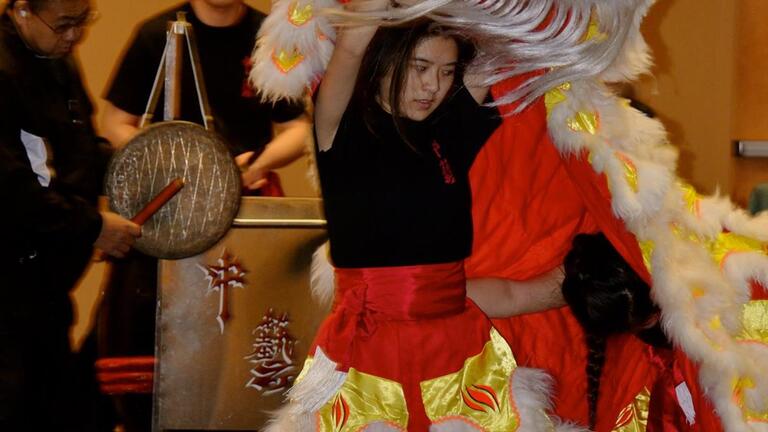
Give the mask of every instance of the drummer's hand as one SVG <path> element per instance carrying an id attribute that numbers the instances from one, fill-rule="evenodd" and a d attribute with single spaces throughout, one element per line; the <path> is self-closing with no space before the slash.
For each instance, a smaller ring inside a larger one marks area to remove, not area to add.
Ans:
<path id="1" fill-rule="evenodd" d="M 251 160 L 255 154 L 252 150 L 241 154 L 235 157 L 235 161 L 241 171 L 242 185 L 249 190 L 255 190 L 267 185 L 266 172 L 262 167 L 261 169 L 258 159 L 251 164 Z"/>
<path id="2" fill-rule="evenodd" d="M 119 258 L 124 257 L 137 238 L 141 236 L 141 227 L 115 213 L 102 211 L 102 227 L 99 236 L 95 242 L 94 246 L 108 255 Z"/>

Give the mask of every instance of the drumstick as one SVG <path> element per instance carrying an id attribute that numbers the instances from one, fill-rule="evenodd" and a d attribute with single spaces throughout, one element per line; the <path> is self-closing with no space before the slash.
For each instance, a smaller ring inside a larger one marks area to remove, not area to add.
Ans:
<path id="1" fill-rule="evenodd" d="M 141 226 L 184 187 L 184 182 L 183 178 L 177 178 L 173 180 L 165 187 L 136 214 L 131 220 L 133 222 Z M 96 261 L 102 261 L 106 258 L 106 254 L 102 251 L 97 251 L 95 258 Z"/>
<path id="2" fill-rule="evenodd" d="M 184 180 L 181 178 L 177 178 L 173 180 L 136 214 L 131 220 L 133 222 L 139 225 L 142 225 L 150 218 L 164 205 L 180 191 L 184 186 Z"/>

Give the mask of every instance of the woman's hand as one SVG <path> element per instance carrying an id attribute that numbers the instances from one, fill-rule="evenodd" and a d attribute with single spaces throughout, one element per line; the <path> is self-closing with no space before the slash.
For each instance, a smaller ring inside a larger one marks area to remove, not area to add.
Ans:
<path id="1" fill-rule="evenodd" d="M 235 162 L 241 171 L 242 183 L 243 187 L 252 190 L 259 189 L 267 183 L 266 176 L 266 171 L 257 163 L 253 161 L 254 151 L 250 151 L 241 154 L 235 157 Z"/>
<path id="2" fill-rule="evenodd" d="M 336 40 L 335 48 L 318 91 L 315 113 L 315 129 L 319 150 L 325 151 L 331 148 L 342 117 L 352 97 L 363 57 L 370 42 L 378 29 L 378 25 L 352 25 L 340 28 Z M 344 6 L 351 12 L 361 12 L 384 11 L 389 5 L 389 0 L 353 0 Z"/>

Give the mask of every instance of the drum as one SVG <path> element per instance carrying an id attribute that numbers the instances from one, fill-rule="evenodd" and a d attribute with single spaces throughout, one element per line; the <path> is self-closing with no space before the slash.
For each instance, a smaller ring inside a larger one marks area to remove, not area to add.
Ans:
<path id="1" fill-rule="evenodd" d="M 181 178 L 186 186 L 142 226 L 142 238 L 137 240 L 134 247 L 145 254 L 164 259 L 175 259 L 193 256 L 209 249 L 228 231 L 238 210 L 241 188 L 240 172 L 222 139 L 217 135 L 194 123 L 178 121 L 172 121 L 152 125 L 142 130 L 124 147 L 115 154 L 110 163 L 106 180 L 106 191 L 111 209 L 126 218 L 132 218 L 159 192 L 175 179 Z"/>

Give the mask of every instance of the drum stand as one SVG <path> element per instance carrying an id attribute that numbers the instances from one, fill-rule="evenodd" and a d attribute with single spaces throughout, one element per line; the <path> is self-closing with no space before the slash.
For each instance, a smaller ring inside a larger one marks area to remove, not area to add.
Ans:
<path id="1" fill-rule="evenodd" d="M 152 122 L 160 95 L 160 91 L 164 86 L 164 121 L 177 120 L 181 115 L 181 92 L 182 70 L 185 41 L 192 68 L 199 105 L 205 129 L 214 132 L 214 119 L 211 112 L 199 58 L 197 45 L 192 26 L 186 19 L 186 12 L 178 12 L 176 21 L 170 22 L 164 52 L 155 77 L 152 90 L 144 113 L 139 124 L 140 129 Z"/>

